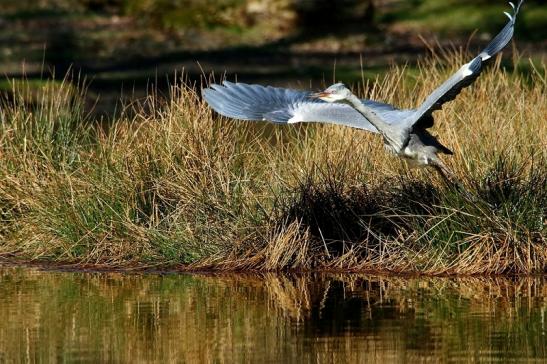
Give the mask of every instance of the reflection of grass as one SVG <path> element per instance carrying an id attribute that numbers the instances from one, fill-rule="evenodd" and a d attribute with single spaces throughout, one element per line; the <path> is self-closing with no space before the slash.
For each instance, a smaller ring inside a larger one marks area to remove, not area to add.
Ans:
<path id="1" fill-rule="evenodd" d="M 545 140 L 545 73 L 531 74 L 528 80 L 495 67 L 483 75 L 477 83 L 437 115 L 437 129 L 456 154 L 450 161 L 454 171 L 478 200 L 474 203 L 457 191 L 445 187 L 427 173 L 412 174 L 382 150 L 379 138 L 359 131 L 337 127 L 315 125 L 264 127 L 256 124 L 235 122 L 217 118 L 192 90 L 175 86 L 167 100 L 154 94 L 122 116 L 108 129 L 92 125 L 84 116 L 81 96 L 73 86 L 44 84 L 40 98 L 31 104 L 15 96 L 1 108 L 0 213 L 0 251 L 28 259 L 106 264 L 111 266 L 187 264 L 224 269 L 385 269 L 400 271 L 479 273 L 540 272 L 546 271 L 545 208 L 547 204 Z M 395 67 L 389 75 L 361 89 L 360 93 L 406 107 L 416 105 L 464 60 L 461 55 L 448 56 L 449 67 L 442 66 L 439 59 L 422 62 L 409 79 L 407 70 Z"/>
<path id="2" fill-rule="evenodd" d="M 336 362 L 447 362 L 456 357 L 460 361 L 479 357 L 484 360 L 505 360 L 518 356 L 519 360 L 540 360 L 547 355 L 542 334 L 543 316 L 546 309 L 544 278 L 502 279 L 393 278 L 363 275 L 227 275 L 221 276 L 159 275 L 130 275 L 126 274 L 41 272 L 27 269 L 0 269 L 0 316 L 4 320 L 0 328 L 3 359 L 19 363 L 30 356 L 37 361 L 47 361 L 54 356 L 57 361 L 80 361 L 83 357 L 90 362 L 217 362 L 330 362 L 336 354 Z"/>

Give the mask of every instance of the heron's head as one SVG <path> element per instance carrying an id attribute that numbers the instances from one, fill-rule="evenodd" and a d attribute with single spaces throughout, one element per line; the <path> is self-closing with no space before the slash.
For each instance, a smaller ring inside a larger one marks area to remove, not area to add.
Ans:
<path id="1" fill-rule="evenodd" d="M 351 92 L 343 83 L 337 83 L 332 85 L 323 91 L 315 93 L 310 96 L 313 98 L 318 98 L 324 101 L 332 103 L 333 102 L 342 102 L 346 100 L 351 94 Z"/>

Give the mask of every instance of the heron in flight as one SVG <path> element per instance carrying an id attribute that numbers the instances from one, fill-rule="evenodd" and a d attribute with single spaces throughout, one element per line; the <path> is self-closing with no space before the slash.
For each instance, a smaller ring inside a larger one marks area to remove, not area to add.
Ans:
<path id="1" fill-rule="evenodd" d="M 224 116 L 242 120 L 267 121 L 278 123 L 321 122 L 342 125 L 365 130 L 382 135 L 386 149 L 415 165 L 434 167 L 446 181 L 455 181 L 454 176 L 438 156 L 439 153 L 452 155 L 451 151 L 426 130 L 434 125 L 433 112 L 442 108 L 443 104 L 454 99 L 462 89 L 470 85 L 480 74 L 489 61 L 509 43 L 513 35 L 516 18 L 523 0 L 517 4 L 509 3 L 513 9 L 513 14 L 505 13 L 510 20 L 480 54 L 464 65 L 453 75 L 430 94 L 420 106 L 414 109 L 398 109 L 392 105 L 372 100 L 360 99 L 341 83 L 335 84 L 320 92 L 314 93 L 289 89 L 224 81 L 222 85 L 214 84 L 203 90 L 203 96 L 206 101 L 215 111 Z"/>

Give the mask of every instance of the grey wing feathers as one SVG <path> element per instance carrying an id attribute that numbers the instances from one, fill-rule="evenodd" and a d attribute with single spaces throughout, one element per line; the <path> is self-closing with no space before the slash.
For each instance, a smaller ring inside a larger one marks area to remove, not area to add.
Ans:
<path id="1" fill-rule="evenodd" d="M 520 0 L 516 7 L 511 1 L 509 3 L 513 9 L 513 15 L 506 12 L 503 13 L 509 18 L 509 22 L 505 26 L 491 42 L 487 46 L 479 55 L 482 58 L 483 62 L 486 61 L 499 52 L 509 43 L 512 38 L 514 31 L 514 27 L 516 20 L 518 14 L 521 6 L 524 0 Z"/>
<path id="2" fill-rule="evenodd" d="M 287 89 L 268 86 L 252 85 L 241 83 L 233 83 L 225 81 L 222 85 L 215 84 L 203 90 L 203 96 L 205 100 L 215 111 L 224 116 L 244 120 L 270 121 L 280 123 L 315 122 L 322 122 L 343 125 L 375 132 L 377 130 L 364 117 L 348 105 L 336 103 L 329 103 L 316 99 L 309 98 L 310 92 Z M 371 108 L 382 117 L 391 120 L 399 119 L 399 114 L 405 112 L 397 109 L 390 105 L 370 100 L 363 100 L 363 103 Z"/>
<path id="3" fill-rule="evenodd" d="M 463 66 L 453 75 L 438 88 L 431 93 L 420 107 L 416 111 L 412 125 L 420 125 L 422 120 L 427 120 L 426 117 L 430 116 L 432 112 L 441 109 L 443 104 L 453 100 L 460 92 L 464 88 L 471 84 L 480 74 L 482 67 L 482 61 L 481 57 L 477 57 Z"/>
<path id="4" fill-rule="evenodd" d="M 221 85 L 213 84 L 211 87 L 203 90 L 203 97 L 210 106 L 221 115 L 242 120 L 267 120 L 275 122 L 286 122 L 294 115 L 294 108 L 308 97 L 308 94 L 288 89 L 269 87 L 265 87 L 258 85 L 251 85 L 240 83 L 233 83 L 226 81 Z"/>
<path id="5" fill-rule="evenodd" d="M 415 127 L 428 127 L 432 126 L 431 119 L 432 112 L 441 109 L 443 104 L 452 100 L 459 94 L 462 89 L 470 85 L 480 74 L 485 64 L 490 59 L 499 52 L 509 43 L 513 36 L 516 17 L 524 0 L 520 0 L 517 6 L 510 2 L 510 4 L 514 11 L 513 14 L 505 13 L 508 17 L 509 21 L 500 32 L 486 47 L 479 55 L 470 62 L 461 67 L 458 71 L 433 92 L 406 122 Z"/>

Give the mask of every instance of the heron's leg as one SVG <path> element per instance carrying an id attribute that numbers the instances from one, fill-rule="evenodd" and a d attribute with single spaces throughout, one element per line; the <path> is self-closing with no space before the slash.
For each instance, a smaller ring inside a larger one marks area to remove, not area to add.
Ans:
<path id="1" fill-rule="evenodd" d="M 430 164 L 440 175 L 448 186 L 455 186 L 459 188 L 461 186 L 461 182 L 458 179 L 442 161 L 438 160 L 434 160 L 434 163 Z"/>
<path id="2" fill-rule="evenodd" d="M 432 160 L 430 165 L 439 173 L 445 182 L 449 187 L 454 187 L 465 196 L 465 197 L 473 202 L 477 202 L 477 197 L 472 194 L 468 191 L 457 177 L 438 157 Z"/>

